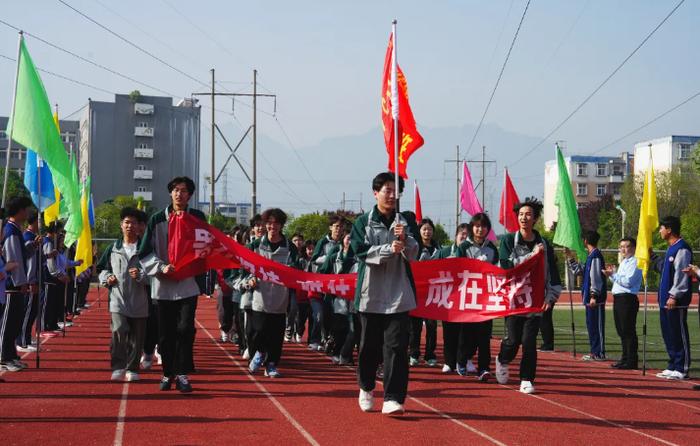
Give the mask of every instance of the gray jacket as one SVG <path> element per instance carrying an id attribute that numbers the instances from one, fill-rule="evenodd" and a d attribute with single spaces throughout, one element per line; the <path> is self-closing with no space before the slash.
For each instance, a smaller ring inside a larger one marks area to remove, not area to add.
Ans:
<path id="1" fill-rule="evenodd" d="M 252 293 L 252 310 L 255 311 L 274 314 L 283 314 L 287 311 L 289 296 L 289 289 L 282 285 L 257 279 L 257 284 Z M 273 251 L 267 236 L 263 237 L 254 241 L 248 248 L 261 256 L 281 264 L 296 267 L 297 265 L 297 252 L 296 247 L 285 238 L 282 239 L 281 245 Z M 254 276 L 249 275 L 248 280 Z"/>
<path id="2" fill-rule="evenodd" d="M 179 281 L 168 278 L 163 272 L 163 268 L 169 263 L 168 246 L 168 228 L 169 216 L 172 211 L 171 206 L 151 216 L 145 233 L 139 248 L 139 254 L 144 271 L 151 279 L 151 295 L 153 299 L 173 301 L 200 295 L 200 288 L 194 277 L 189 277 Z M 200 211 L 188 208 L 187 212 L 204 221 L 206 217 Z"/>
<path id="3" fill-rule="evenodd" d="M 97 265 L 100 284 L 109 289 L 109 312 L 116 313 L 132 318 L 148 318 L 150 300 L 147 293 L 148 279 L 139 260 L 138 254 L 128 256 L 124 248 L 122 240 L 117 240 L 105 250 Z M 139 279 L 133 279 L 127 271 L 131 268 L 139 268 Z M 113 275 L 117 278 L 117 284 L 113 286 L 107 286 L 107 279 Z"/>
<path id="4" fill-rule="evenodd" d="M 391 220 L 390 227 L 386 226 L 378 209 L 375 205 L 371 211 L 358 217 L 352 227 L 351 240 L 352 249 L 358 262 L 358 273 L 354 307 L 361 312 L 385 314 L 408 312 L 416 307 L 416 293 L 409 262 L 415 260 L 419 249 L 418 243 L 409 233 L 406 220 L 399 214 L 400 222 L 406 229 L 405 251 L 401 254 L 393 254 L 390 244 L 397 239 L 394 235 L 395 219 Z"/>

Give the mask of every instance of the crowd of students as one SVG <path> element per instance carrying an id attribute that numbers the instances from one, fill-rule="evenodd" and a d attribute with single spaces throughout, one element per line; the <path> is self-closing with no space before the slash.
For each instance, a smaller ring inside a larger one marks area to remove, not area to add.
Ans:
<path id="1" fill-rule="evenodd" d="M 534 393 L 538 351 L 554 351 L 552 312 L 562 288 L 553 246 L 534 229 L 544 207 L 536 198 L 528 198 L 514 207 L 520 230 L 502 237 L 498 246 L 487 238 L 493 227 L 487 214 L 480 213 L 456 228 L 453 244 L 442 248 L 434 240 L 435 225 L 428 217 L 417 222 L 413 212 L 396 213 L 396 197 L 403 190 L 403 180 L 388 172 L 377 175 L 371 184 L 377 204 L 351 224 L 343 215 L 330 215 L 327 235 L 315 243 L 298 232 L 287 238 L 283 231 L 288 215 L 274 207 L 251 219 L 249 228 L 239 224 L 227 234 L 264 258 L 305 271 L 320 273 L 358 273 L 355 301 L 328 294 L 310 293 L 263 281 L 244 270 L 214 270 L 205 275 L 176 281 L 168 275 L 176 268 L 168 260 L 168 222 L 173 215 L 184 211 L 204 221 L 204 214 L 187 206 L 196 186 L 188 177 L 176 177 L 168 185 L 172 203 L 148 218 L 144 212 L 126 207 L 121 214 L 121 238 L 104 250 L 97 265 L 100 283 L 108 289 L 112 336 L 110 345 L 112 380 L 139 381 L 139 370 L 162 363 L 161 391 L 170 390 L 173 385 L 184 394 L 193 390 L 188 376 L 196 370 L 193 354 L 197 300 L 200 295 L 216 295 L 221 341 L 236 344 L 242 358 L 249 361 L 249 373 L 263 372 L 269 378 L 281 377 L 284 343 L 306 343 L 309 350 L 327 353 L 334 364 L 356 365 L 361 410 L 373 410 L 376 379 L 384 380 L 384 414 L 402 414 L 408 387 L 409 369 L 424 362 L 428 367 L 442 365 L 442 373 L 472 374 L 485 383 L 491 378 L 492 358 L 497 382 L 508 383 L 510 365 L 522 349 L 519 367 L 520 392 Z M 16 353 L 35 350 L 31 336 L 34 319 L 40 317 L 37 335 L 53 336 L 86 306 L 85 299 L 92 269 L 77 279 L 73 269 L 79 265 L 65 248 L 59 224 L 49 225 L 44 236 L 38 235 L 37 218 L 29 199 L 19 198 L 8 201 L 0 264 L 2 316 L 0 366 L 10 372 L 27 367 Z M 473 323 L 442 322 L 443 358 L 436 357 L 438 322 L 409 316 L 417 301 L 409 262 L 459 257 L 472 258 L 510 269 L 541 252 L 545 258 L 545 298 L 541 312 L 507 317 L 498 355 L 491 357 L 492 321 Z M 581 264 L 567 251 L 567 268 L 583 277 L 582 294 L 591 349 L 583 360 L 605 361 L 605 309 L 610 279 L 615 323 L 622 345 L 622 357 L 610 366 L 621 369 L 638 368 L 636 323 L 642 274 L 634 257 L 635 239 L 625 238 L 620 241 L 620 267 L 607 266 L 598 248 L 599 233 L 589 230 L 582 235 L 589 257 Z M 659 232 L 670 247 L 664 257 L 654 257 L 654 268 L 662 274 L 659 295 L 661 329 L 669 357 L 668 368 L 657 375 L 662 379 L 687 379 L 690 362 L 687 315 L 690 298 L 690 277 L 700 272 L 692 263 L 692 251 L 680 235 L 680 219 L 668 216 L 661 221 Z M 44 287 L 38 288 L 40 273 Z M 537 347 L 538 334 L 544 341 Z"/>

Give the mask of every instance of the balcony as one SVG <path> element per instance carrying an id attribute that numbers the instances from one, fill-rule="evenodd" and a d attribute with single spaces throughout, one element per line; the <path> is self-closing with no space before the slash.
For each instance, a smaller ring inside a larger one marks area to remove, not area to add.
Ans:
<path id="1" fill-rule="evenodd" d="M 133 198 L 136 199 L 142 198 L 145 201 L 152 201 L 152 192 L 150 191 L 134 191 L 133 194 Z"/>
<path id="2" fill-rule="evenodd" d="M 150 104 L 139 103 L 135 103 L 134 106 L 134 112 L 135 114 L 144 115 L 153 115 L 154 113 L 154 105 Z"/>
<path id="3" fill-rule="evenodd" d="M 152 137 L 154 136 L 154 129 L 153 127 L 149 127 L 137 126 L 134 131 L 135 136 Z"/>
<path id="4" fill-rule="evenodd" d="M 135 148 L 134 151 L 134 158 L 145 159 L 153 159 L 154 157 L 154 151 L 153 149 L 143 148 Z"/>
<path id="5" fill-rule="evenodd" d="M 624 181 L 624 175 L 620 174 L 611 174 L 609 177 L 609 183 L 623 183 Z"/>
<path id="6" fill-rule="evenodd" d="M 153 177 L 153 171 L 151 170 L 134 170 L 134 174 L 133 178 L 136 179 L 140 179 L 151 180 Z"/>

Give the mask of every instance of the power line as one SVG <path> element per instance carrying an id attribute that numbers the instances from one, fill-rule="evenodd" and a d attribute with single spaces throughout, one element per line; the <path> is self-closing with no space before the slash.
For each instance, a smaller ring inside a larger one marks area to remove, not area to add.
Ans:
<path id="1" fill-rule="evenodd" d="M 149 51 L 136 44 L 89 16 L 63 0 L 56 0 L 59 2 L 94 24 L 131 46 L 141 52 L 149 56 L 164 65 L 182 75 L 194 81 L 203 86 L 208 87 L 208 85 L 191 75 L 176 67 Z"/>
<path id="2" fill-rule="evenodd" d="M 516 164 L 523 160 L 533 152 L 546 141 L 567 122 L 601 89 L 638 51 L 655 33 L 675 12 L 684 2 L 686 0 L 681 0 L 665 17 L 637 46 L 588 96 L 562 121 L 539 142 L 525 153 L 522 157 L 515 161 Z"/>
<path id="3" fill-rule="evenodd" d="M 593 155 L 601 152 L 643 129 L 676 110 L 694 99 L 700 95 L 700 90 L 678 104 L 658 115 L 649 121 L 645 123 L 621 137 L 616 139 L 610 143 L 595 151 L 589 154 Z"/>
<path id="4" fill-rule="evenodd" d="M 56 73 L 51 71 L 36 67 L 38 71 L 40 71 L 73 83 L 99 91 L 112 95 L 114 92 L 109 91 L 105 89 L 71 78 L 61 74 Z M 0 54 L 0 58 L 2 58 L 13 62 L 17 62 L 17 60 L 13 58 Z"/>
<path id="5" fill-rule="evenodd" d="M 525 17 L 531 0 L 528 0 L 513 38 L 500 72 L 482 116 L 469 145 L 465 156 L 468 156 L 470 150 L 473 145 L 492 102 L 502 77 L 508 61 Z"/>

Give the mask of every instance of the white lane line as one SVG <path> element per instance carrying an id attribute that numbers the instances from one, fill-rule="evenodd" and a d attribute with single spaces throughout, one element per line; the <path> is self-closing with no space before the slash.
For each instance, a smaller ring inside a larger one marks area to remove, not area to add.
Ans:
<path id="1" fill-rule="evenodd" d="M 116 425 L 114 442 L 114 446 L 121 446 L 123 438 L 125 423 L 124 421 L 125 419 L 129 387 L 129 383 L 125 382 L 123 386 L 122 392 L 122 396 L 119 409 L 118 415 L 118 419 Z"/>
<path id="2" fill-rule="evenodd" d="M 198 320 L 196 320 L 197 325 L 205 332 L 216 346 L 241 370 L 272 403 L 309 443 L 310 444 L 316 446 L 321 446 L 306 429 L 289 413 L 275 397 L 271 395 L 269 391 L 248 372 L 247 367 L 243 366 L 239 361 L 226 350 Z"/>
<path id="3" fill-rule="evenodd" d="M 506 444 L 492 437 L 476 428 L 456 419 L 423 401 L 417 398 L 407 395 L 408 399 L 430 410 L 436 414 L 448 420 L 469 431 L 478 435 L 494 444 L 501 446 L 507 446 Z M 355 372 L 355 368 L 345 365 L 344 367 Z M 383 382 L 377 378 L 376 382 L 383 387 Z M 323 353 L 315 352 L 320 356 L 325 356 Z"/>

